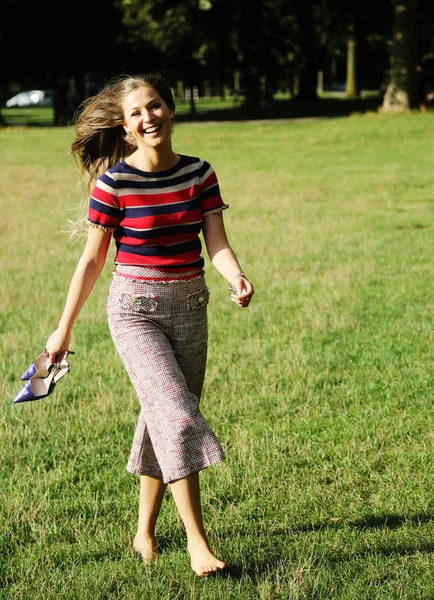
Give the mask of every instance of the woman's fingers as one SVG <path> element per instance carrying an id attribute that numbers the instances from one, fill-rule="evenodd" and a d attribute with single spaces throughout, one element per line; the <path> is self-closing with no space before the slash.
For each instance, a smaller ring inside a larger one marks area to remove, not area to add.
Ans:
<path id="1" fill-rule="evenodd" d="M 61 350 L 61 351 L 56 350 L 52 350 L 46 346 L 45 349 L 45 354 L 49 360 L 50 363 L 54 364 L 58 364 L 62 361 L 66 354 L 66 351 Z"/>
<path id="2" fill-rule="evenodd" d="M 241 296 L 233 294 L 231 296 L 231 300 L 239 306 L 242 307 L 248 307 L 250 303 L 251 299 L 250 295 Z"/>
<path id="3" fill-rule="evenodd" d="M 62 361 L 66 354 L 68 349 L 70 338 L 69 340 L 69 335 L 65 335 L 57 330 L 50 335 L 45 346 L 44 352 L 47 357 L 52 364 L 58 364 Z"/>
<path id="4" fill-rule="evenodd" d="M 244 308 L 249 306 L 251 300 L 254 293 L 254 288 L 250 281 L 243 276 L 237 283 L 232 285 L 230 289 L 237 292 L 231 295 L 231 299 L 240 307 Z"/>

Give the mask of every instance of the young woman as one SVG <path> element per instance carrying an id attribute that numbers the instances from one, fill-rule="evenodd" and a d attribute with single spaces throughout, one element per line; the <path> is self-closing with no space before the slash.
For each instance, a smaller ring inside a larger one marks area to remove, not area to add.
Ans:
<path id="1" fill-rule="evenodd" d="M 71 281 L 65 307 L 58 326 L 46 342 L 45 353 L 51 363 L 59 363 L 67 353 L 73 324 L 104 266 L 112 234 L 116 242 L 115 266 L 107 307 L 110 332 L 140 401 L 141 408 L 127 470 L 141 476 L 138 525 L 133 547 L 147 563 L 158 554 L 155 527 L 165 490 L 169 486 L 186 530 L 191 566 L 198 576 L 205 576 L 225 568 L 226 564 L 215 556 L 209 546 L 202 519 L 198 471 L 225 459 L 220 443 L 200 412 L 199 403 L 205 372 L 207 349 L 207 308 L 209 292 L 205 282 L 199 234 L 202 230 L 208 254 L 213 265 L 233 287 L 232 300 L 240 307 L 248 307 L 254 291 L 227 240 L 222 215 L 227 206 L 221 199 L 217 178 L 211 166 L 205 160 L 173 152 L 171 136 L 175 105 L 170 88 L 156 75 L 136 77 L 122 76 L 113 80 L 99 93 L 84 102 L 78 117 L 72 151 L 90 181 L 89 226 L 87 242 Z"/>

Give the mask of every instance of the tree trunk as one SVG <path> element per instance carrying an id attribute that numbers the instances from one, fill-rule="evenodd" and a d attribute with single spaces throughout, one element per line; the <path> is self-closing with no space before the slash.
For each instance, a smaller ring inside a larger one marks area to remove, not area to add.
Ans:
<path id="1" fill-rule="evenodd" d="M 301 49 L 302 54 L 298 69 L 299 79 L 299 89 L 295 99 L 301 101 L 307 101 L 318 100 L 317 89 L 317 78 L 318 68 L 315 47 L 315 33 L 314 6 L 317 0 L 304 0 L 298 4 L 300 28 L 302 32 Z"/>
<path id="2" fill-rule="evenodd" d="M 197 110 L 196 109 L 196 104 L 194 99 L 193 88 L 191 88 L 190 103 L 190 115 L 196 115 Z"/>
<path id="3" fill-rule="evenodd" d="M 239 69 L 235 69 L 233 73 L 233 82 L 234 82 L 233 86 L 234 90 L 234 95 L 239 96 L 241 91 L 240 80 L 240 71 Z"/>
<path id="4" fill-rule="evenodd" d="M 350 25 L 348 30 L 347 51 L 347 62 L 346 85 L 346 92 L 345 94 L 346 98 L 356 98 L 358 94 L 357 92 L 356 79 L 356 43 L 354 31 L 354 26 Z"/>
<path id="5" fill-rule="evenodd" d="M 394 33 L 390 59 L 390 68 L 389 79 L 382 106 L 383 112 L 405 112 L 417 106 L 417 74 L 416 70 L 417 56 L 417 0 L 394 0 Z"/>

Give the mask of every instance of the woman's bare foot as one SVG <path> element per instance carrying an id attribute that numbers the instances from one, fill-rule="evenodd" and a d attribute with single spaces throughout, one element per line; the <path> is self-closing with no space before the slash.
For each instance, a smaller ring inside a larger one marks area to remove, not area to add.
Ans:
<path id="1" fill-rule="evenodd" d="M 195 545 L 188 548 L 190 555 L 192 568 L 198 576 L 203 577 L 216 573 L 226 568 L 227 564 L 217 558 L 206 544 L 202 543 Z"/>
<path id="2" fill-rule="evenodd" d="M 143 562 L 147 564 L 159 557 L 160 551 L 156 541 L 154 537 L 144 538 L 146 537 L 140 538 L 136 536 L 133 543 L 133 549 L 142 556 Z"/>

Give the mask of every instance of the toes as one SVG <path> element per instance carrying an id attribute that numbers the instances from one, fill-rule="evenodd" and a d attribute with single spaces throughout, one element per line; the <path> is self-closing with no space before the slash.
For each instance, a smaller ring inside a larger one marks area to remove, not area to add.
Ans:
<path id="1" fill-rule="evenodd" d="M 199 571 L 195 571 L 198 576 L 205 577 L 212 574 L 216 574 L 218 572 L 222 570 L 227 567 L 226 563 L 220 563 L 216 564 L 213 564 L 205 566 Z"/>

